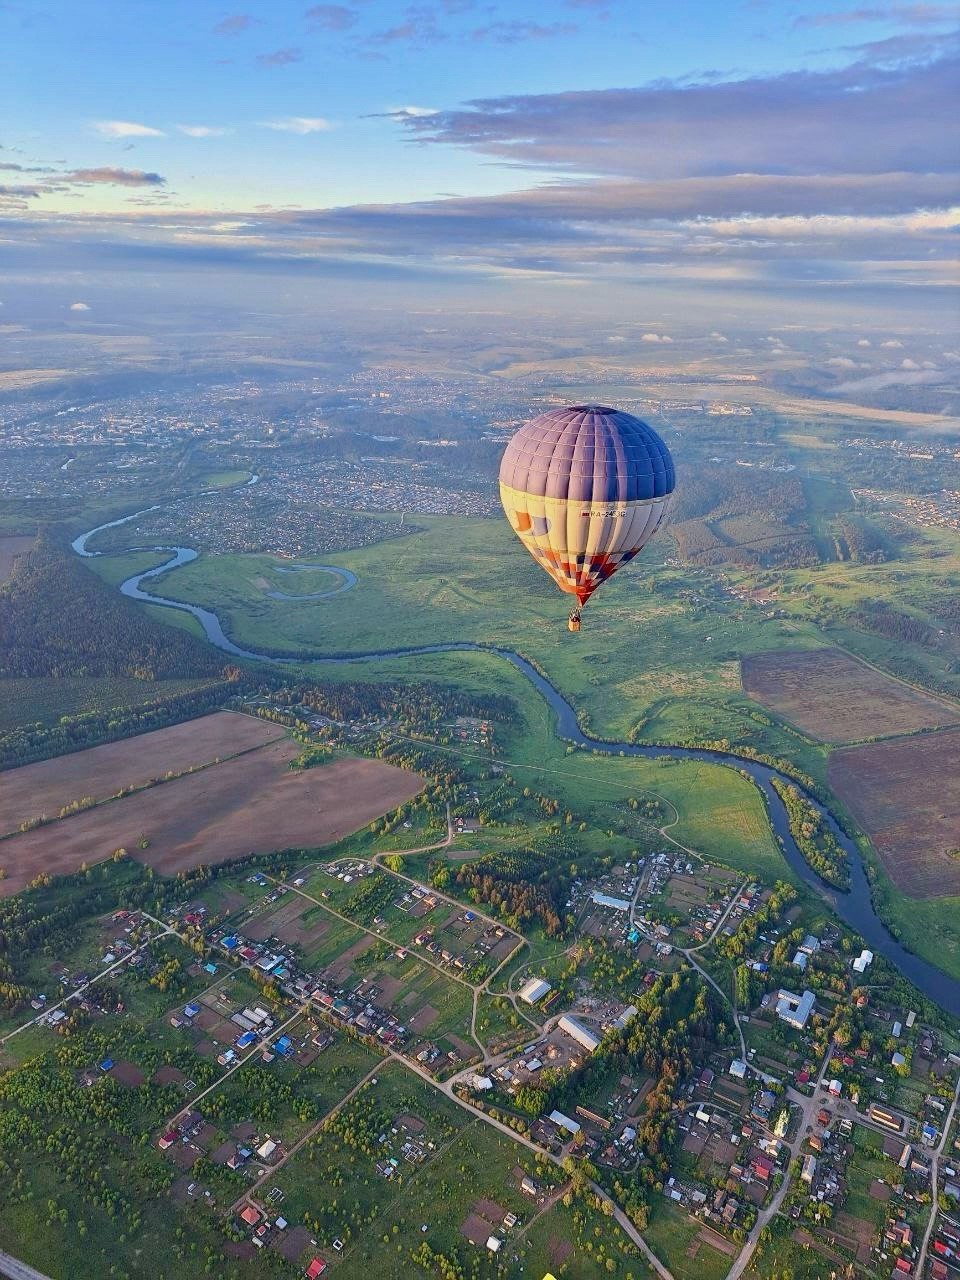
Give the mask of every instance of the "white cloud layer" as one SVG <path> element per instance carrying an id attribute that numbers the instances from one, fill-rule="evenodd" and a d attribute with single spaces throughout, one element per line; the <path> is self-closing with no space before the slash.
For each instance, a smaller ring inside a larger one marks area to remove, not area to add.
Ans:
<path id="1" fill-rule="evenodd" d="M 165 136 L 162 130 L 136 122 L 117 120 L 104 120 L 95 123 L 94 128 L 104 136 L 117 139 L 143 137 L 160 137 Z"/>
<path id="2" fill-rule="evenodd" d="M 329 131 L 334 127 L 326 118 L 316 117 L 291 116 L 262 122 L 263 127 L 277 131 L 303 135 Z"/>

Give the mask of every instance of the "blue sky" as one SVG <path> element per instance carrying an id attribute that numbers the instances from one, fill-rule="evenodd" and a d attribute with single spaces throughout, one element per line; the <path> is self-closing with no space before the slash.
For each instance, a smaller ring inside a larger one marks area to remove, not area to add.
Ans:
<path id="1" fill-rule="evenodd" d="M 0 218 L 14 243 L 19 229 L 63 262 L 150 255 L 152 261 L 217 261 L 288 270 L 291 259 L 318 271 L 331 262 L 513 278 L 640 274 L 664 281 L 871 283 L 897 288 L 938 287 L 956 258 L 957 6 L 952 4 L 680 0 L 559 0 L 551 6 L 514 0 L 439 0 L 407 5 L 384 0 L 226 6 L 195 0 L 11 0 L 0 6 Z"/>

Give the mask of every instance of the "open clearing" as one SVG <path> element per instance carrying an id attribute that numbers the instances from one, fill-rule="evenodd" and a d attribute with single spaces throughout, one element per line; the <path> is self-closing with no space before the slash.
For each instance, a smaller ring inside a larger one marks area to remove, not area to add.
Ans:
<path id="1" fill-rule="evenodd" d="M 374 760 L 347 758 L 300 772 L 289 771 L 288 762 L 301 750 L 296 743 L 284 739 L 232 759 L 58 822 L 10 837 L 0 844 L 0 862 L 8 873 L 0 885 L 3 896 L 15 893 L 40 873 L 66 873 L 107 858 L 119 847 L 164 874 L 253 854 L 288 848 L 312 848 L 333 842 L 413 797 L 423 786 L 420 776 Z M 142 834 L 150 841 L 146 850 L 134 848 Z"/>
<path id="2" fill-rule="evenodd" d="M 933 696 L 911 689 L 838 649 L 782 650 L 747 656 L 742 663 L 742 680 L 744 692 L 822 742 L 853 742 L 870 737 L 902 734 L 954 724 L 960 721 L 960 710 Z"/>
<path id="3" fill-rule="evenodd" d="M 233 712 L 216 712 L 208 715 L 130 738 L 32 764 L 3 773 L 0 789 L 0 834 L 15 830 L 23 820 L 44 815 L 55 817 L 61 808 L 85 796 L 104 800 L 122 788 L 139 785 L 163 776 L 168 770 L 176 773 L 279 739 L 285 731 L 280 726 Z"/>
<path id="4" fill-rule="evenodd" d="M 12 536 L 0 536 L 0 584 L 6 582 L 11 575 L 17 558 L 26 553 L 35 541 L 33 536 Z"/>
<path id="5" fill-rule="evenodd" d="M 921 898 L 960 894 L 960 858 L 950 855 L 960 847 L 960 730 L 949 730 L 834 752 L 829 760 L 828 781 L 869 836 L 894 884 L 907 894 Z"/>

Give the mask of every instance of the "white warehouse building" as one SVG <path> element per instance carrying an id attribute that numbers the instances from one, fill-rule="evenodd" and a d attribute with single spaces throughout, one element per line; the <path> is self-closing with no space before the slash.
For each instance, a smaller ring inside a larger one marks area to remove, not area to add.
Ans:
<path id="1" fill-rule="evenodd" d="M 580 1044 L 588 1052 L 592 1053 L 600 1044 L 601 1038 L 584 1024 L 577 1019 L 569 1015 L 563 1015 L 558 1022 L 558 1026 Z"/>
<path id="2" fill-rule="evenodd" d="M 543 978 L 530 978 L 521 989 L 520 996 L 526 1003 L 533 1005 L 542 999 L 551 989 L 551 984 Z"/>

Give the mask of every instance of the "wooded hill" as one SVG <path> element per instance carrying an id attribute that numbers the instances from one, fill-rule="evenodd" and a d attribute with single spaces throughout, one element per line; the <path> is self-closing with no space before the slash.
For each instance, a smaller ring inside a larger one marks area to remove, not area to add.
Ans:
<path id="1" fill-rule="evenodd" d="M 104 582 L 48 536 L 41 536 L 32 550 L 18 561 L 12 577 L 0 589 L 0 677 L 125 676 L 149 681 L 163 678 L 216 676 L 221 673 L 225 659 L 202 641 L 175 627 L 164 626 Z"/>

